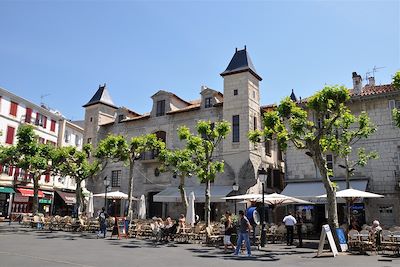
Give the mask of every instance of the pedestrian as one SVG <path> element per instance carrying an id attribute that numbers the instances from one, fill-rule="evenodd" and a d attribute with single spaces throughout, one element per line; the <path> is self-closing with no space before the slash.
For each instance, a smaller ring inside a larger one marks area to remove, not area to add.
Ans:
<path id="1" fill-rule="evenodd" d="M 224 237 L 224 252 L 228 252 L 227 251 L 228 246 L 232 246 L 230 247 L 234 250 L 236 249 L 234 245 L 232 244 L 231 240 L 231 236 L 233 232 L 233 225 L 231 215 L 232 214 L 228 211 L 226 211 L 225 216 L 225 220 L 224 224 L 225 228 Z"/>
<path id="2" fill-rule="evenodd" d="M 284 217 L 283 222 L 285 224 L 287 232 L 286 236 L 287 241 L 287 245 L 293 245 L 293 240 L 294 224 L 295 226 L 297 222 L 296 220 L 292 215 L 290 211 L 287 216 Z"/>
<path id="3" fill-rule="evenodd" d="M 109 217 L 105 210 L 105 207 L 102 207 L 102 209 L 100 213 L 98 218 L 100 226 L 100 230 L 98 234 L 98 238 L 99 237 L 103 234 L 103 238 L 107 237 L 106 236 L 107 228 L 107 220 L 105 220 Z"/>
<path id="4" fill-rule="evenodd" d="M 296 246 L 300 248 L 303 247 L 302 236 L 302 230 L 303 222 L 302 211 L 298 210 L 300 211 L 297 211 L 296 218 L 297 223 L 296 224 L 296 228 L 299 241 L 298 246 Z"/>
<path id="5" fill-rule="evenodd" d="M 239 224 L 239 228 L 237 244 L 234 254 L 236 256 L 237 256 L 242 245 L 242 243 L 244 240 L 246 245 L 247 251 L 247 256 L 250 257 L 251 255 L 251 250 L 249 237 L 249 233 L 252 228 L 252 227 L 248 219 L 244 214 L 244 210 L 240 210 L 239 213 L 240 219 Z"/>

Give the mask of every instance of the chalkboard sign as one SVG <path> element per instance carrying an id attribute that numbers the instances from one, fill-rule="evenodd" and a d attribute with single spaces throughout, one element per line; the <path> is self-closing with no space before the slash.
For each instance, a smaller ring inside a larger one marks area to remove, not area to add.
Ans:
<path id="1" fill-rule="evenodd" d="M 115 235 L 117 235 L 120 240 L 123 235 L 126 239 L 128 236 L 128 230 L 126 229 L 129 229 L 129 220 L 125 220 L 125 218 L 123 217 L 115 217 L 115 221 L 112 232 L 112 236 Z"/>
<path id="2" fill-rule="evenodd" d="M 341 248 L 341 251 L 344 252 L 348 250 L 348 248 L 345 232 L 342 228 L 336 228 L 336 232 L 339 240 L 339 244 Z"/>

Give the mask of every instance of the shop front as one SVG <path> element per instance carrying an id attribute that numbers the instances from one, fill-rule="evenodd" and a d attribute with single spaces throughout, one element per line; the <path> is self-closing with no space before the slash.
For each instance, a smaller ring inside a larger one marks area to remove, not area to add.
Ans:
<path id="1" fill-rule="evenodd" d="M 32 209 L 34 197 L 34 191 L 33 189 L 21 188 L 17 188 L 17 192 L 14 197 L 12 205 L 12 213 L 32 213 Z M 44 194 L 43 191 L 39 190 L 38 193 L 39 203 L 42 198 L 44 198 Z M 39 211 L 40 213 L 40 208 Z"/>
<path id="2" fill-rule="evenodd" d="M 66 216 L 70 216 L 74 215 L 74 209 L 76 202 L 76 197 L 74 192 L 70 192 L 58 190 L 56 190 L 54 196 L 53 214 L 55 215 Z"/>
<path id="3" fill-rule="evenodd" d="M 4 187 L 0 186 L 0 217 L 3 217 L 8 218 L 10 214 L 9 213 L 9 206 L 11 202 L 12 195 L 16 193 L 15 192 L 12 187 Z"/>

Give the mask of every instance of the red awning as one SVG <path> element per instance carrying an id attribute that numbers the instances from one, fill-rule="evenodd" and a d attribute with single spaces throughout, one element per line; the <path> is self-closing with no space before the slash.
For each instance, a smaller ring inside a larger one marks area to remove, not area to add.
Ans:
<path id="1" fill-rule="evenodd" d="M 74 193 L 65 192 L 57 190 L 56 191 L 64 201 L 67 205 L 74 205 L 76 202 L 76 197 Z"/>
<path id="2" fill-rule="evenodd" d="M 22 196 L 31 197 L 35 196 L 34 195 L 34 190 L 30 189 L 17 188 L 19 189 L 17 189 L 21 194 Z M 38 197 L 42 198 L 43 196 L 44 198 L 44 195 L 42 191 L 40 190 L 38 190 Z"/>

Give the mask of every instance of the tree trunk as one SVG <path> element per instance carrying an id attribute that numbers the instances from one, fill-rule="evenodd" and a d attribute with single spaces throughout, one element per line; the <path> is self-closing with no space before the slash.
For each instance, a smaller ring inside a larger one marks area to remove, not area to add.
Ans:
<path id="1" fill-rule="evenodd" d="M 133 178 L 134 180 L 133 174 L 134 164 L 134 160 L 130 160 L 129 169 L 129 180 L 128 199 L 128 204 L 129 202 L 128 209 L 128 216 L 127 216 L 130 221 L 132 221 L 133 217 L 133 193 L 134 187 Z"/>
<path id="2" fill-rule="evenodd" d="M 349 161 L 348 154 L 345 158 L 346 176 L 346 189 L 350 189 L 350 176 L 349 165 Z M 349 230 L 351 223 L 351 202 L 347 197 L 346 200 L 346 206 L 347 208 L 346 213 L 348 228 Z"/>
<path id="3" fill-rule="evenodd" d="M 207 227 L 211 224 L 210 215 L 211 208 L 210 205 L 210 187 L 211 183 L 208 179 L 206 183 L 205 194 L 205 217 L 206 227 Z"/>
<path id="4" fill-rule="evenodd" d="M 186 215 L 187 214 L 188 204 L 188 200 L 186 195 L 186 191 L 184 185 L 185 187 L 185 176 L 181 174 L 179 177 L 180 179 L 180 183 L 179 188 L 182 202 L 184 210 L 184 214 Z"/>
<path id="5" fill-rule="evenodd" d="M 82 196 L 82 191 L 81 184 L 79 180 L 80 179 L 77 179 L 75 180 L 76 184 L 76 217 L 78 217 L 79 213 L 79 211 L 82 201 L 81 202 Z"/>
<path id="6" fill-rule="evenodd" d="M 39 186 L 39 180 L 41 175 L 39 174 L 34 174 L 33 178 L 34 190 L 33 203 L 32 208 L 32 212 L 35 216 L 36 213 L 38 213 L 38 206 L 39 200 L 38 196 Z"/>
<path id="7" fill-rule="evenodd" d="M 324 161 L 322 153 L 317 153 L 320 151 L 316 150 L 314 154 L 313 159 L 318 167 L 321 175 L 322 181 L 324 185 L 327 194 L 328 216 L 328 224 L 330 225 L 331 229 L 338 228 L 337 202 L 336 199 L 336 190 L 332 182 L 329 177 L 327 169 L 325 159 Z"/>

